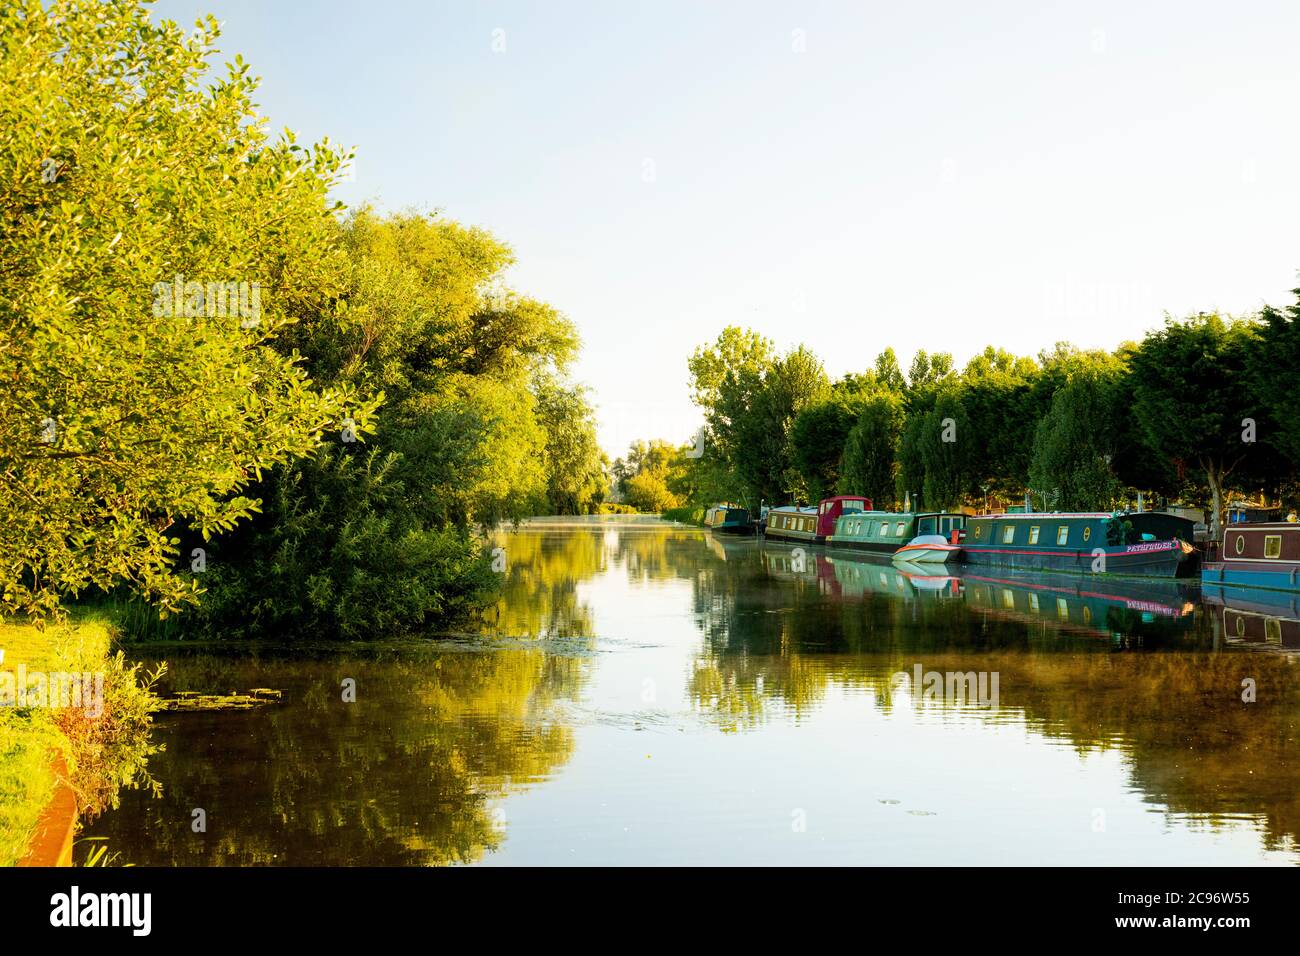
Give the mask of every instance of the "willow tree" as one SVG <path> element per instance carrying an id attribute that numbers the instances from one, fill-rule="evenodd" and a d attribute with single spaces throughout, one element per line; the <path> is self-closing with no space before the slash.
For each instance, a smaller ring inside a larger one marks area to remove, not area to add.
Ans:
<path id="1" fill-rule="evenodd" d="M 166 610 L 194 600 L 198 586 L 178 572 L 176 524 L 187 523 L 205 537 L 229 529 L 260 506 L 243 491 L 265 469 L 311 450 L 328 434 L 364 435 L 376 400 L 355 404 L 347 387 L 316 389 L 293 355 L 275 350 L 272 342 L 303 304 L 329 292 L 335 226 L 327 192 L 347 158 L 326 143 L 303 150 L 288 133 L 272 141 L 251 102 L 256 82 L 238 57 L 219 78 L 208 72 L 219 28 L 209 17 L 191 35 L 172 22 L 152 23 L 138 1 L 12 0 L 0 6 L 0 377 L 0 509 L 6 516 L 0 542 L 0 596 L 5 610 L 44 613 L 89 584 L 109 588 L 125 583 Z"/>

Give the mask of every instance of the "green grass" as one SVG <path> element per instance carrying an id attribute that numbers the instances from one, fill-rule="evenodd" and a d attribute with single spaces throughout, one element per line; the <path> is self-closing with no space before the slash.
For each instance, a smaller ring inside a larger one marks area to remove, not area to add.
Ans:
<path id="1" fill-rule="evenodd" d="M 104 714 L 91 720 L 77 708 L 56 708 L 0 706 L 0 866 L 12 866 L 22 859 L 41 813 L 53 794 L 56 782 L 51 766 L 51 751 L 58 751 L 66 761 L 79 806 L 94 813 L 115 802 L 121 784 L 155 786 L 143 767 L 150 752 L 148 712 L 157 704 L 149 674 L 142 680 L 137 670 L 111 651 L 116 629 L 109 614 L 95 610 L 78 610 L 67 623 L 39 628 L 31 624 L 0 620 L 0 649 L 5 650 L 0 670 L 14 672 L 21 662 L 29 672 L 104 672 Z"/>
<path id="2" fill-rule="evenodd" d="M 57 750 L 67 759 L 72 755 L 68 740 L 55 724 L 48 711 L 0 705 L 0 866 L 12 866 L 22 858 L 40 815 L 53 793 L 56 783 L 50 764 L 50 751 Z M 109 631 L 101 621 L 90 620 L 41 629 L 29 624 L 0 623 L 0 648 L 5 652 L 0 668 L 13 672 L 21 662 L 31 671 L 73 670 L 77 664 L 99 654 L 99 668 L 108 649 Z"/>
<path id="3" fill-rule="evenodd" d="M 665 510 L 660 516 L 666 520 L 702 526 L 704 522 L 705 508 L 701 506 L 691 507 L 692 506 L 683 507 Z"/>

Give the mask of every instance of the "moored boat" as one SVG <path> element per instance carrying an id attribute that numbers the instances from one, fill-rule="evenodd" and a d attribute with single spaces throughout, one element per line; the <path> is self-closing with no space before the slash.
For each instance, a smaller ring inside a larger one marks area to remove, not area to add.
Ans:
<path id="1" fill-rule="evenodd" d="M 703 524 L 714 534 L 751 535 L 756 531 L 755 523 L 747 508 L 729 502 L 717 504 L 706 511 Z"/>
<path id="2" fill-rule="evenodd" d="M 1187 577 L 1198 568 L 1199 556 L 1193 545 L 1194 523 L 1188 519 L 1162 512 L 1098 513 L 1033 512 L 981 515 L 971 518 L 962 541 L 963 559 L 969 565 L 1167 577 Z"/>
<path id="3" fill-rule="evenodd" d="M 962 550 L 960 545 L 952 543 L 950 539 L 938 534 L 923 534 L 915 537 L 896 551 L 892 556 L 895 563 L 903 562 L 928 564 L 943 563 L 957 560 Z"/>
<path id="4" fill-rule="evenodd" d="M 868 511 L 859 514 L 845 515 L 839 518 L 827 542 L 830 547 L 890 554 L 897 552 L 918 536 L 940 536 L 950 542 L 954 531 L 960 531 L 966 524 L 966 515 L 958 513 L 934 512 L 921 513 Z"/>
<path id="5" fill-rule="evenodd" d="M 1202 570 L 1202 584 L 1210 584 L 1300 592 L 1300 523 L 1292 522 L 1230 523 L 1225 529 L 1222 549 L 1216 561 L 1206 563 Z"/>
<path id="6" fill-rule="evenodd" d="M 817 507 L 801 507 L 795 506 L 775 507 L 769 510 L 763 529 L 764 535 L 769 539 L 814 543 L 822 543 L 833 533 L 837 521 L 844 515 L 862 513 L 872 508 L 872 501 L 861 496 L 843 495 L 822 500 Z"/>

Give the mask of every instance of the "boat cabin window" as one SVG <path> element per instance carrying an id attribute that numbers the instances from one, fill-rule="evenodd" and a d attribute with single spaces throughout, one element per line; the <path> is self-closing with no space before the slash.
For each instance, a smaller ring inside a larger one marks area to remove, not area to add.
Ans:
<path id="1" fill-rule="evenodd" d="M 890 531 L 888 523 L 882 521 L 880 524 L 879 533 L 883 537 L 890 537 Z"/>
<path id="2" fill-rule="evenodd" d="M 899 521 L 896 526 L 896 535 L 900 537 L 904 535 L 904 522 Z"/>
<path id="3" fill-rule="evenodd" d="M 1029 538 L 1028 543 L 1032 545 L 1037 544 L 1039 540 L 1040 526 L 1031 526 L 1029 533 Z"/>
<path id="4" fill-rule="evenodd" d="M 1091 526 L 1086 526 L 1083 528 L 1082 537 L 1084 542 L 1086 542 L 1090 539 L 1091 533 Z"/>
<path id="5" fill-rule="evenodd" d="M 1069 526 L 1067 525 L 1062 525 L 1058 527 L 1057 538 L 1057 545 L 1064 545 L 1068 542 Z"/>
<path id="6" fill-rule="evenodd" d="M 921 520 L 918 524 L 917 530 L 918 534 L 933 534 L 935 531 L 935 523 L 936 519 L 932 517 L 928 517 Z"/>
<path id="7" fill-rule="evenodd" d="M 1003 528 L 1002 543 L 1007 544 L 1013 543 L 1015 532 L 1015 524 L 1009 524 Z"/>
<path id="8" fill-rule="evenodd" d="M 1243 554 L 1245 542 L 1244 535 L 1238 534 L 1235 539 L 1235 553 L 1239 555 Z"/>
<path id="9" fill-rule="evenodd" d="M 1281 534 L 1277 535 L 1266 535 L 1264 541 L 1264 557 L 1270 559 L 1275 559 L 1280 557 L 1281 545 Z"/>

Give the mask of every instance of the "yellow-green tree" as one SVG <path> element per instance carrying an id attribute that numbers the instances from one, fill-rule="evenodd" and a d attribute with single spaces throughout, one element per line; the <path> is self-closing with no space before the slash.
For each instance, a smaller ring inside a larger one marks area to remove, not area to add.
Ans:
<path id="1" fill-rule="evenodd" d="M 272 347 L 279 332 L 332 285 L 335 225 L 326 193 L 346 158 L 326 143 L 303 150 L 288 133 L 272 141 L 251 102 L 255 81 L 238 57 L 222 76 L 205 81 L 219 30 L 210 17 L 191 35 L 172 22 L 153 23 L 137 0 L 5 0 L 0 6 L 0 402 L 0 506 L 6 529 L 0 540 L 0 595 L 5 610 L 41 613 L 58 607 L 61 595 L 93 585 L 109 588 L 124 583 L 168 609 L 193 600 L 198 587 L 177 574 L 177 523 L 190 523 L 202 536 L 229 529 L 258 508 L 258 500 L 241 493 L 263 471 L 312 449 L 328 434 L 363 435 L 378 398 L 355 403 L 345 383 L 316 389 L 294 357 Z"/>

